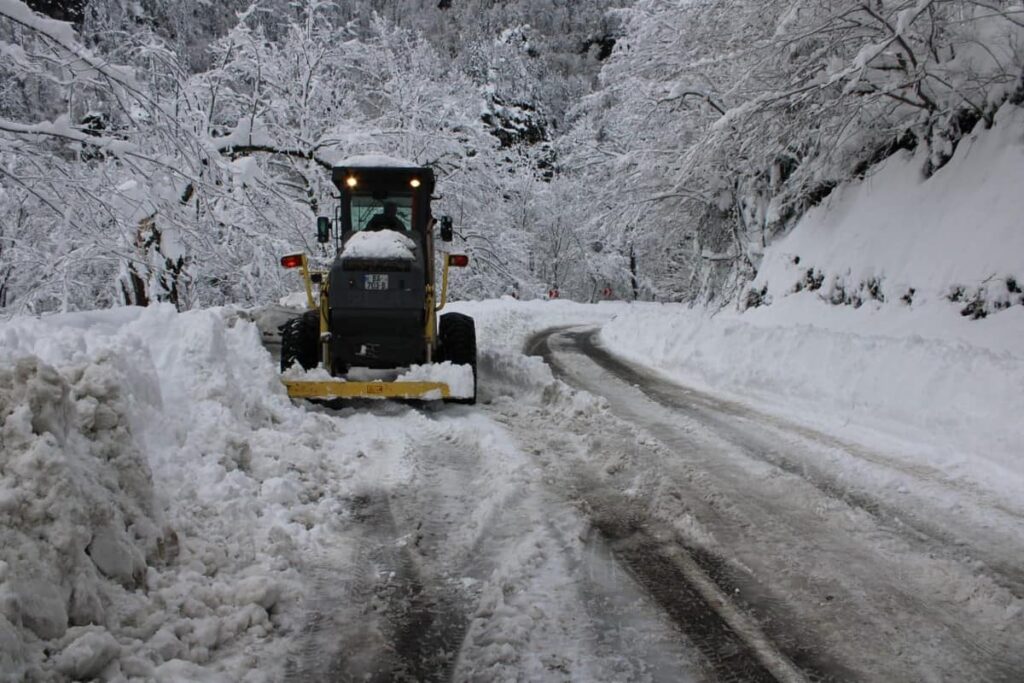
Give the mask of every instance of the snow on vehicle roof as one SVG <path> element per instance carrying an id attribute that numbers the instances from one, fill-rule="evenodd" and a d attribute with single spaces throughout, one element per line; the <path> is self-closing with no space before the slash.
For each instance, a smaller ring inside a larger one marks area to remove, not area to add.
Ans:
<path id="1" fill-rule="evenodd" d="M 363 154 L 349 157 L 337 163 L 336 166 L 347 167 L 377 167 L 400 168 L 420 168 L 420 165 L 407 160 L 382 154 Z"/>
<path id="2" fill-rule="evenodd" d="M 414 260 L 416 244 L 412 239 L 396 231 L 390 230 L 380 230 L 378 231 L 364 231 L 354 234 L 347 240 L 341 254 L 342 258 L 361 258 L 384 259 Z"/>

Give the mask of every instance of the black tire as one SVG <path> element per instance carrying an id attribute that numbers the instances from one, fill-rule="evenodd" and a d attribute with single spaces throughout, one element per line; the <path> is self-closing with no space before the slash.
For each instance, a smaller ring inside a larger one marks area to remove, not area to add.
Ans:
<path id="1" fill-rule="evenodd" d="M 308 370 L 316 368 L 319 362 L 318 342 L 319 338 L 319 311 L 311 310 L 298 317 L 292 319 L 281 326 L 281 370 L 286 372 L 296 361 L 303 369 Z"/>
<path id="2" fill-rule="evenodd" d="M 476 403 L 477 387 L 477 354 L 475 324 L 472 318 L 463 314 L 455 313 L 441 314 L 439 328 L 440 360 L 462 365 L 470 365 L 473 373 L 473 395 L 469 398 L 448 399 L 452 402 L 472 405 Z"/>

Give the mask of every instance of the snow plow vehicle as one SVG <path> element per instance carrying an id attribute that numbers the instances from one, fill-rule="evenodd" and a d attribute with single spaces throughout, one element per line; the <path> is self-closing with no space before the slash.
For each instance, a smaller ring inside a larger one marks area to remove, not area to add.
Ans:
<path id="1" fill-rule="evenodd" d="M 435 180 L 433 170 L 381 156 L 355 157 L 333 168 L 332 179 L 341 196 L 333 218 L 317 218 L 317 241 L 327 246 L 333 242 L 334 258 L 328 269 L 315 270 L 305 252 L 282 256 L 281 266 L 301 270 L 309 310 L 281 325 L 281 375 L 290 397 L 321 400 L 367 398 L 453 401 L 475 403 L 477 356 L 474 319 L 459 313 L 438 314 L 446 305 L 449 268 L 468 266 L 467 255 L 440 252 L 441 285 L 438 293 L 434 230 L 442 242 L 453 241 L 452 219 L 445 217 L 435 220 L 430 209 Z"/>

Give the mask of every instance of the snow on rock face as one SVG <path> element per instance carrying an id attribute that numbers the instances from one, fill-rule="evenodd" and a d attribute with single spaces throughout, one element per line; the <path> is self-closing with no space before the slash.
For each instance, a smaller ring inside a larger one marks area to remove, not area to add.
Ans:
<path id="1" fill-rule="evenodd" d="M 872 291 L 860 291 L 863 301 L 880 300 L 899 306 L 906 296 L 911 305 L 945 299 L 954 288 L 987 288 L 989 296 L 1012 296 L 1007 278 L 1024 281 L 1024 229 L 1020 229 L 1024 208 L 1024 156 L 1024 108 L 1006 104 L 998 113 L 996 126 L 989 130 L 978 129 L 961 142 L 952 160 L 927 180 L 920 173 L 926 151 L 895 155 L 862 180 L 841 187 L 820 206 L 809 211 L 789 234 L 769 247 L 752 289 L 766 288 L 773 301 L 790 296 L 821 296 L 838 301 L 873 281 Z M 819 281 L 811 287 L 797 285 L 812 270 Z"/>
<path id="2" fill-rule="evenodd" d="M 416 243 L 410 238 L 396 231 L 388 230 L 358 232 L 350 237 L 345 244 L 341 256 L 343 258 L 414 260 L 415 256 Z"/>

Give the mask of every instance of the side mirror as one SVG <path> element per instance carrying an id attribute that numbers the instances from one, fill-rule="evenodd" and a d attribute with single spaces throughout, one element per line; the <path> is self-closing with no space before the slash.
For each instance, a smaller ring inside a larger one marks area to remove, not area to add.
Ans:
<path id="1" fill-rule="evenodd" d="M 442 241 L 447 242 L 452 242 L 454 234 L 452 220 L 450 216 L 442 216 L 440 219 L 440 236 Z"/>
<path id="2" fill-rule="evenodd" d="M 326 217 L 318 217 L 317 222 L 317 241 L 322 244 L 330 241 L 331 231 L 331 219 Z"/>

